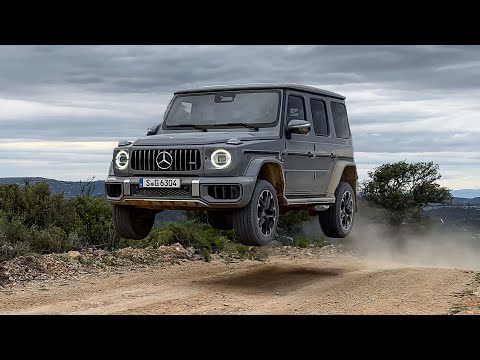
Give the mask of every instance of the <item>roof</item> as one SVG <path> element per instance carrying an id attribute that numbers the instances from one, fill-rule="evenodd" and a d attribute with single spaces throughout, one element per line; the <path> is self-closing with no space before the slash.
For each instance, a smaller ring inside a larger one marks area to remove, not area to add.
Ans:
<path id="1" fill-rule="evenodd" d="M 188 89 L 184 89 L 176 91 L 175 94 L 196 93 L 201 92 L 224 91 L 244 90 L 249 89 L 289 89 L 302 91 L 321 95 L 340 99 L 344 100 L 346 98 L 341 95 L 336 93 L 311 86 L 303 85 L 299 84 L 279 83 L 267 83 L 263 84 L 258 83 L 254 84 L 249 84 L 227 85 L 206 86 L 197 88 Z"/>

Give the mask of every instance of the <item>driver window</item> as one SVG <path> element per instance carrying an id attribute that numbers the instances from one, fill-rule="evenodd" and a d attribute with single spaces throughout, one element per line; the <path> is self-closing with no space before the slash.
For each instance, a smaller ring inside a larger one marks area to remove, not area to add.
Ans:
<path id="1" fill-rule="evenodd" d="M 304 101 L 302 97 L 293 95 L 289 95 L 288 99 L 287 120 L 288 122 L 292 120 L 306 120 L 305 117 L 305 108 Z"/>

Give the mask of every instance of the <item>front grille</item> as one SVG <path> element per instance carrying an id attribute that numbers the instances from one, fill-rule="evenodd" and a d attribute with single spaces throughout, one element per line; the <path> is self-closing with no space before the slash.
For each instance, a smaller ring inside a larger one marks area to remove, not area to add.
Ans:
<path id="1" fill-rule="evenodd" d="M 197 149 L 157 149 L 153 150 L 134 150 L 131 157 L 131 165 L 133 170 L 142 171 L 191 171 L 200 169 L 201 165 L 201 160 L 200 151 Z M 164 151 L 168 154 L 163 154 Z"/>
<path id="2" fill-rule="evenodd" d="M 137 197 L 145 197 L 168 198 L 181 198 L 190 197 L 191 191 L 191 186 L 185 185 L 180 188 L 139 188 L 138 185 L 131 185 L 131 195 Z"/>

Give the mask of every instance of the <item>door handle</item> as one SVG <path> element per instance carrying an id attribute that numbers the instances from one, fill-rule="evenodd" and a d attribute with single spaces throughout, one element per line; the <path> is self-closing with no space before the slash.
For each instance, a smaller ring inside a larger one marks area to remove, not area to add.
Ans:
<path id="1" fill-rule="evenodd" d="M 307 156 L 307 157 L 312 158 L 316 155 L 310 151 L 308 151 Z"/>

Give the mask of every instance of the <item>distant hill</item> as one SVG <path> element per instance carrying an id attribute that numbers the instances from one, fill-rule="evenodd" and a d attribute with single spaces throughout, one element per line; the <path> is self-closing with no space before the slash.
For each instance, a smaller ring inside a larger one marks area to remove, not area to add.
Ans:
<path id="1" fill-rule="evenodd" d="M 471 198 L 467 198 L 453 197 L 452 202 L 453 205 L 480 205 L 480 197 Z"/>
<path id="2" fill-rule="evenodd" d="M 0 178 L 0 183 L 7 184 L 13 184 L 24 185 L 27 179 L 30 183 L 45 182 L 49 184 L 51 190 L 55 193 L 63 193 L 65 198 L 69 198 L 81 194 L 81 181 L 62 181 L 51 179 L 44 178 L 40 177 L 10 177 L 8 178 Z M 104 196 L 104 181 L 102 180 L 92 181 L 92 185 L 94 188 L 91 194 L 92 196 L 97 197 Z"/>
<path id="3" fill-rule="evenodd" d="M 64 181 L 39 177 L 10 177 L 6 178 L 0 178 L 0 184 L 13 184 L 24 185 L 26 178 L 30 183 L 41 182 L 48 182 L 53 193 L 59 193 L 63 192 L 65 197 L 69 198 L 80 194 L 81 190 L 81 185 L 80 181 Z M 468 204 L 473 205 L 480 205 L 480 190 L 470 189 L 464 189 L 460 190 L 453 190 L 452 193 L 453 197 L 452 204 L 457 205 L 464 205 Z M 92 182 L 94 189 L 92 196 L 97 197 L 104 196 L 104 180 L 97 180 Z M 474 197 L 466 196 L 462 197 L 455 195 L 458 194 L 464 193 L 467 195 L 471 195 L 476 192 L 478 192 L 478 196 Z"/>
<path id="4" fill-rule="evenodd" d="M 454 197 L 462 198 L 466 198 L 470 199 L 475 198 L 480 198 L 480 189 L 462 189 L 458 190 L 452 190 L 451 192 Z"/>

